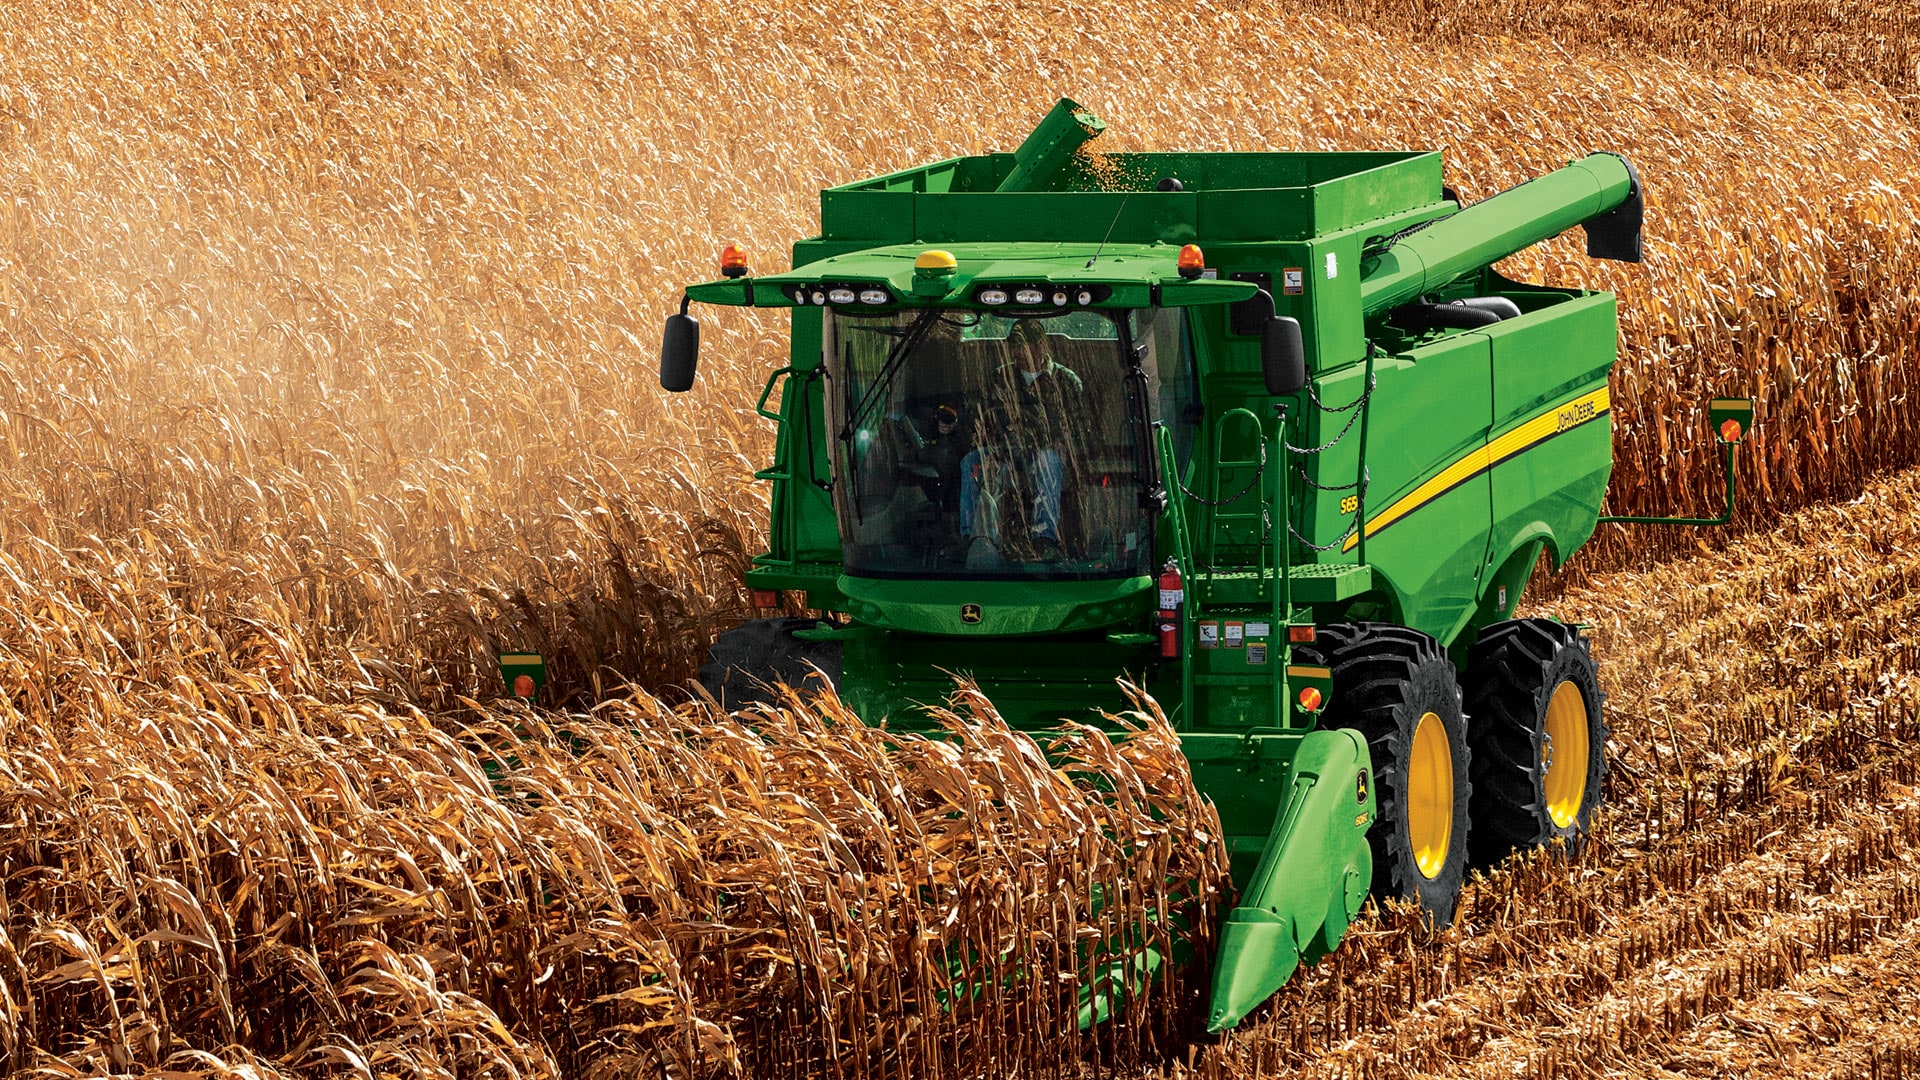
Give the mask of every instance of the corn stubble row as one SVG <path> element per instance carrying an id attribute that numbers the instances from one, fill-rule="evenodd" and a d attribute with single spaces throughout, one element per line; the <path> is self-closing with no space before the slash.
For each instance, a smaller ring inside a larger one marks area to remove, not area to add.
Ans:
<path id="1" fill-rule="evenodd" d="M 1907 1026 L 1916 995 L 1893 962 L 1920 937 L 1920 644 L 1907 629 L 1920 614 L 1920 566 L 1896 555 L 1920 546 L 1920 476 L 1909 473 L 1850 502 L 1797 513 L 1716 555 L 1642 571 L 1601 573 L 1554 601 L 1552 614 L 1593 622 L 1614 731 L 1606 816 L 1594 840 L 1570 859 L 1552 852 L 1510 864 L 1469 887 L 1455 927 L 1437 935 L 1403 912 L 1364 926 L 1323 966 L 1284 993 L 1247 1034 L 1196 1069 L 1210 1076 L 1486 1075 L 1571 1078 L 1643 1074 L 1676 1059 L 1698 1074 L 1856 1077 L 1917 1060 Z"/>
<path id="2" fill-rule="evenodd" d="M 865 735 L 820 701 L 748 724 L 619 690 L 631 678 L 671 701 L 717 628 L 744 615 L 739 574 L 760 540 L 770 431 L 746 407 L 783 356 L 779 315 L 709 314 L 699 393 L 670 401 L 651 386 L 660 318 L 724 240 L 743 240 L 763 271 L 812 226 L 817 189 L 936 157 L 1011 148 L 1054 97 L 1072 93 L 1112 122 L 1105 150 L 1438 147 L 1459 190 L 1483 196 L 1595 148 L 1627 152 L 1650 185 L 1649 263 L 1590 264 L 1570 238 L 1509 262 L 1507 272 L 1620 292 L 1625 352 L 1615 380 L 1618 512 L 1706 505 L 1717 490 L 1699 402 L 1719 392 L 1757 392 L 1763 426 L 1746 468 L 1758 516 L 1858 488 L 1870 474 L 1914 460 L 1916 143 L 1897 66 L 1823 60 L 1827 14 L 1790 3 L 1766 11 L 1774 45 L 1712 51 L 1780 71 L 1710 70 L 1697 47 L 1647 31 L 1643 56 L 1517 40 L 1460 45 L 1437 23 L 1404 40 L 1384 9 L 1327 21 L 1240 5 L 1015 9 L 970 2 L 832 17 L 765 0 L 715 7 L 431 3 L 84 5 L 55 0 L 0 19 L 0 822 L 0 1048 L 13 1068 L 100 1070 L 898 1075 L 1052 1069 L 1156 1059 L 1176 1046 L 1194 987 L 1166 981 L 1127 1005 L 1135 1021 L 1072 1037 L 1070 983 L 1110 950 L 1151 943 L 1221 902 L 1211 823 L 1158 721 L 1120 748 L 1087 731 L 1064 734 L 1065 775 L 963 694 L 951 745 Z M 1719 642 L 1812 579 L 1705 563 L 1657 584 L 1671 633 L 1605 628 L 1616 707 L 1637 686 L 1615 773 L 1623 810 L 1573 870 L 1546 859 L 1480 885 L 1444 963 L 1393 915 L 1282 1000 L 1271 1023 L 1190 1062 L 1218 1074 L 1469 1055 L 1557 1076 L 1598 1059 L 1662 1007 L 1664 1037 L 1687 1041 L 1733 988 L 1794 987 L 1846 949 L 1892 939 L 1907 885 L 1881 863 L 1844 866 L 1833 917 L 1763 883 L 1744 830 L 1778 818 L 1799 856 L 1850 840 L 1855 802 L 1799 806 L 1842 722 L 1904 740 L 1910 700 L 1873 678 L 1912 659 L 1870 651 L 1902 626 L 1821 585 L 1797 625 L 1839 634 L 1819 666 L 1780 618 L 1734 657 Z M 1669 866 L 1681 858 L 1743 882 L 1740 902 L 1825 935 L 1811 954 L 1744 949 L 1745 966 L 1664 1006 L 1625 969 L 1696 952 L 1734 916 L 1676 908 Z M 1527 1023 L 1560 988 L 1502 940 L 1556 949 L 1607 1006 L 1578 1047 Z M 1852 542 L 1889 557 L 1913 547 L 1906 527 L 1865 512 L 1821 521 L 1772 557 L 1797 574 Z M 495 649 L 537 648 L 552 662 L 551 714 L 498 705 Z M 1645 925 L 1632 959 L 1593 933 L 1622 904 Z M 1433 1001 L 1508 1004 L 1493 1029 L 1426 1013 Z M 1621 530 L 1601 538 L 1616 559 L 1656 542 Z M 1898 3 L 1857 14 L 1863 29 L 1912 16 Z M 1592 622 L 1607 593 L 1585 590 L 1565 615 Z M 1873 1042 L 1861 1063 L 1905 1052 Z"/>

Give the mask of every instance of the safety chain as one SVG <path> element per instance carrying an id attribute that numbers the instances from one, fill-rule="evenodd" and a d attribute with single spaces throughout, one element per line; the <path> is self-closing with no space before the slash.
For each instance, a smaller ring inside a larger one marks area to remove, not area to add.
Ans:
<path id="1" fill-rule="evenodd" d="M 1378 353 L 1377 345 L 1368 340 L 1368 380 L 1364 391 L 1345 406 L 1328 407 L 1319 398 L 1311 383 L 1307 384 L 1308 394 L 1315 407 L 1322 413 L 1350 413 L 1345 424 L 1337 435 L 1319 447 L 1308 449 L 1285 444 L 1287 451 L 1304 456 L 1320 454 L 1339 444 L 1352 429 L 1355 423 L 1364 413 L 1378 380 L 1371 363 Z M 1363 507 L 1371 474 L 1363 465 L 1359 476 L 1351 483 L 1335 485 L 1318 483 L 1309 476 L 1303 464 L 1295 463 L 1295 473 L 1307 487 L 1324 492 L 1355 491 L 1356 504 Z M 1315 544 L 1299 533 L 1290 519 L 1285 522 L 1288 532 L 1296 542 L 1311 550 L 1324 552 L 1342 547 L 1355 534 L 1361 523 L 1358 515 L 1339 537 L 1327 544 Z"/>
<path id="2" fill-rule="evenodd" d="M 1344 545 L 1347 540 L 1355 535 L 1359 523 L 1356 519 L 1335 541 L 1324 545 L 1312 543 L 1300 534 L 1294 527 L 1291 521 L 1286 522 L 1288 531 L 1295 541 L 1310 549 L 1317 551 L 1328 551 Z"/>
<path id="3" fill-rule="evenodd" d="M 1303 466 L 1295 465 L 1295 473 L 1306 486 L 1315 490 L 1326 492 L 1344 491 L 1358 489 L 1358 495 L 1363 499 L 1366 491 L 1366 485 L 1371 472 L 1364 474 L 1353 482 L 1336 485 L 1324 485 L 1315 481 L 1308 476 Z"/>
<path id="4" fill-rule="evenodd" d="M 1317 455 L 1340 443 L 1351 430 L 1364 411 L 1357 407 L 1363 405 L 1369 400 L 1377 381 L 1377 375 L 1370 375 L 1367 386 L 1363 393 L 1347 406 L 1333 409 L 1321 408 L 1325 412 L 1350 412 L 1346 423 L 1338 434 L 1321 446 L 1313 448 L 1294 447 L 1290 442 L 1285 444 L 1286 449 L 1293 453 L 1304 455 Z"/>

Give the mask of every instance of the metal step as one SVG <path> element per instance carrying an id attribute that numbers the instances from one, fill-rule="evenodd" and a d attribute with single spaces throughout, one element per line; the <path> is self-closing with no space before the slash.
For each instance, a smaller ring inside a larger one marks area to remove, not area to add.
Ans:
<path id="1" fill-rule="evenodd" d="M 1350 598 L 1365 592 L 1372 586 L 1371 566 L 1357 564 L 1311 564 L 1292 568 L 1292 600 L 1300 604 L 1333 602 Z M 1197 589 L 1199 602 L 1206 606 L 1271 603 L 1269 589 L 1277 585 L 1277 574 L 1248 570 L 1218 572 L 1202 576 Z"/>

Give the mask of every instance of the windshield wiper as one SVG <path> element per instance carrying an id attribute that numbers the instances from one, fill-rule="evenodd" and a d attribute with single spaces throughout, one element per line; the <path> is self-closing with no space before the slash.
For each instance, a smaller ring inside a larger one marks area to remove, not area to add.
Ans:
<path id="1" fill-rule="evenodd" d="M 1116 322 L 1118 335 L 1128 369 L 1125 379 L 1131 414 L 1130 420 L 1136 427 L 1135 452 L 1136 488 L 1139 507 L 1157 513 L 1165 510 L 1167 499 L 1164 484 L 1157 482 L 1154 423 L 1151 413 L 1151 390 L 1144 364 L 1148 351 L 1148 344 L 1133 342 L 1127 318 L 1118 318 Z"/>
<path id="2" fill-rule="evenodd" d="M 866 390 L 850 412 L 838 436 L 842 442 L 851 442 L 855 431 L 882 399 L 882 393 L 888 390 L 907 357 L 940 316 L 939 309 L 928 309 L 909 327 L 894 342 L 875 380 Z M 849 387 L 852 380 L 849 371 Z"/>
<path id="3" fill-rule="evenodd" d="M 857 402 L 849 400 L 846 420 L 837 438 L 845 445 L 848 468 L 848 492 L 857 522 L 864 522 L 858 448 L 853 436 L 859 425 L 880 401 L 909 354 L 940 314 L 938 309 L 928 309 L 911 326 L 901 329 L 878 327 L 856 327 L 896 338 L 874 382 L 862 394 Z M 842 351 L 842 364 L 846 371 L 846 397 L 851 400 L 854 383 L 852 368 L 852 344 L 849 340 Z"/>

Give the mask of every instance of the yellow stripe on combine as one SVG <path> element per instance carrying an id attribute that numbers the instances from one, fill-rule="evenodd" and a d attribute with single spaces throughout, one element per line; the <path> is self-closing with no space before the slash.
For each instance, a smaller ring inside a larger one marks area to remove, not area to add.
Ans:
<path id="1" fill-rule="evenodd" d="M 1603 387 L 1566 403 L 1551 408 L 1458 459 L 1366 522 L 1366 535 L 1370 537 L 1447 491 L 1498 463 L 1558 434 L 1582 425 L 1608 412 L 1610 405 L 1609 390 Z M 1342 551 L 1352 550 L 1359 542 L 1357 531 L 1344 542 Z"/>

